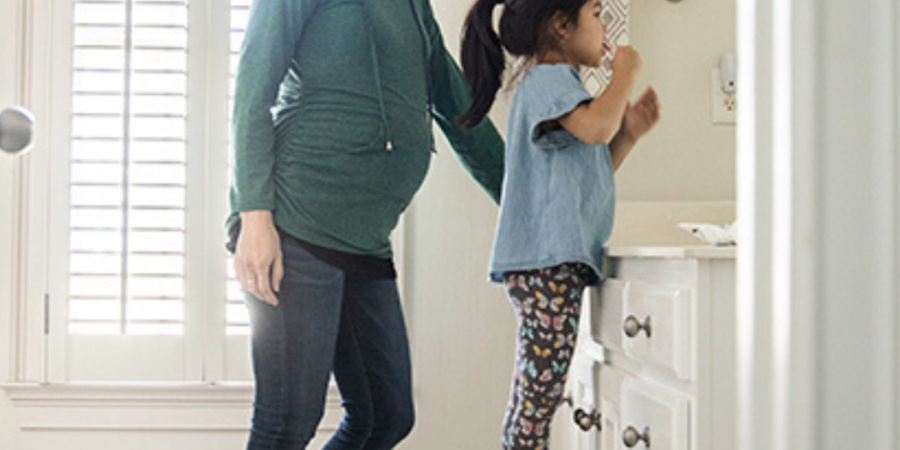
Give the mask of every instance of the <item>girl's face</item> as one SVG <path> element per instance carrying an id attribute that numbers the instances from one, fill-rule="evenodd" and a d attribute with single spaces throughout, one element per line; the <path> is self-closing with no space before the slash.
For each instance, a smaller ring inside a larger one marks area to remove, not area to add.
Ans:
<path id="1" fill-rule="evenodd" d="M 603 46 L 606 35 L 606 26 L 603 22 L 601 13 L 602 7 L 601 0 L 589 0 L 580 8 L 577 24 L 568 24 L 564 33 L 564 38 L 560 45 L 565 53 L 578 64 L 591 67 L 600 67 L 605 52 Z"/>

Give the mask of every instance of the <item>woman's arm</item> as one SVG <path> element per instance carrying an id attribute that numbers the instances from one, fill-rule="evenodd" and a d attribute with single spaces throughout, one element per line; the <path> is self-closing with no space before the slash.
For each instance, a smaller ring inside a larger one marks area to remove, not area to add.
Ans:
<path id="1" fill-rule="evenodd" d="M 483 121 L 467 132 L 454 118 L 467 111 L 472 101 L 470 88 L 459 66 L 446 49 L 439 26 L 435 20 L 429 2 L 425 0 L 426 9 L 424 13 L 425 28 L 433 50 L 431 59 L 428 63 L 431 77 L 435 119 L 465 168 L 488 193 L 496 203 L 500 203 L 504 168 L 505 144 L 501 136 L 489 118 L 485 117 Z"/>
<path id="2" fill-rule="evenodd" d="M 312 14 L 317 0 L 256 0 L 251 8 L 248 26 L 241 48 L 235 84 L 232 138 L 234 148 L 230 197 L 232 211 L 241 213 L 241 233 L 236 247 L 235 260 L 236 275 L 243 287 L 265 302 L 277 305 L 278 300 L 273 291 L 279 291 L 283 273 L 283 264 L 278 234 L 272 219 L 272 211 L 275 207 L 274 185 L 272 178 L 274 162 L 274 125 L 270 110 L 276 100 L 280 85 L 292 62 L 296 44 L 305 23 Z"/>
<path id="3" fill-rule="evenodd" d="M 241 46 L 239 62 L 236 74 L 232 123 L 233 160 L 232 201 L 233 211 L 274 210 L 274 189 L 272 179 L 274 159 L 274 126 L 270 109 L 274 105 L 280 85 L 291 64 L 296 43 L 304 25 L 314 9 L 317 0 L 257 0 L 252 3 L 247 31 Z"/>

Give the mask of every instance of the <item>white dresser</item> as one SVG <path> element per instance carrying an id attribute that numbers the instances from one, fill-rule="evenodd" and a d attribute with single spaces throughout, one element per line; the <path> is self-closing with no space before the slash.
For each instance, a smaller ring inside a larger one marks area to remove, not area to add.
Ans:
<path id="1" fill-rule="evenodd" d="M 608 278 L 601 287 L 589 290 L 586 296 L 578 347 L 567 387 L 572 406 L 561 406 L 553 422 L 552 447 L 557 449 L 602 450 L 652 449 L 657 450 L 729 450 L 735 448 L 735 348 L 736 248 L 698 246 L 694 247 L 610 247 L 604 271 Z M 582 426 L 576 426 L 575 410 Z"/>

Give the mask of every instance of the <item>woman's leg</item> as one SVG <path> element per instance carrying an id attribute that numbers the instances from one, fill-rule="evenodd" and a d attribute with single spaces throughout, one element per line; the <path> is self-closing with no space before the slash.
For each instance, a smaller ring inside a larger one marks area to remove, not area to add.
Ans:
<path id="1" fill-rule="evenodd" d="M 505 283 L 508 295 L 516 311 L 518 322 L 517 353 L 511 403 L 504 419 L 502 444 L 505 450 L 546 449 L 549 438 L 549 424 L 558 405 L 563 392 L 576 341 L 581 300 L 585 281 L 574 264 L 565 264 L 551 268 L 506 274 Z"/>
<path id="2" fill-rule="evenodd" d="M 247 450 L 303 450 L 315 433 L 324 411 L 328 383 L 337 338 L 344 281 L 344 272 L 320 261 L 290 239 L 282 239 L 285 275 L 278 294 L 279 306 L 271 306 L 245 291 L 245 300 L 249 309 L 252 334 L 252 357 L 255 382 L 255 394 L 252 426 Z"/>
<path id="3" fill-rule="evenodd" d="M 410 355 L 406 328 L 395 280 L 353 278 L 349 273 L 345 285 L 342 318 L 337 352 L 335 356 L 334 373 L 341 392 L 346 413 L 340 428 L 323 450 L 385 450 L 393 448 L 411 431 L 414 421 L 414 409 L 412 396 Z"/>

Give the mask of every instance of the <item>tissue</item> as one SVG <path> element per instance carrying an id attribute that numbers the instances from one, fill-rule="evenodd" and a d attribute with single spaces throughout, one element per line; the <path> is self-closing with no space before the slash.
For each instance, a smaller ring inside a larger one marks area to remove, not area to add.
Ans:
<path id="1" fill-rule="evenodd" d="M 697 238 L 708 244 L 720 246 L 735 246 L 737 243 L 737 221 L 725 225 L 702 223 L 682 223 L 678 226 L 687 231 Z"/>

